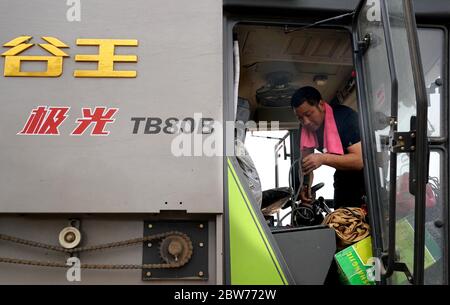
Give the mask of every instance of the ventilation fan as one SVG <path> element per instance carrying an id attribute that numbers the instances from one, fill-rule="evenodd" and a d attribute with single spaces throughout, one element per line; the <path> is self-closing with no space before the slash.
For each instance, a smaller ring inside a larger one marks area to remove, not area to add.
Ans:
<path id="1" fill-rule="evenodd" d="M 293 93 L 295 92 L 295 88 L 289 84 L 292 80 L 292 74 L 288 72 L 282 71 L 276 71 L 278 72 L 273 72 L 266 75 L 267 84 L 260 88 L 256 91 L 256 95 L 257 101 L 260 105 L 268 107 L 289 107 Z"/>

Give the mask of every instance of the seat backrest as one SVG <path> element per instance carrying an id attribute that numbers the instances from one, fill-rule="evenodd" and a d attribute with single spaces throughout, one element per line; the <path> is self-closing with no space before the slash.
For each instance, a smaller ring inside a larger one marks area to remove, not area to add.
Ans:
<path id="1" fill-rule="evenodd" d="M 240 141 L 245 142 L 246 130 L 245 126 L 244 124 L 248 122 L 251 114 L 249 102 L 245 99 L 239 98 L 238 101 L 237 107 L 236 120 L 235 121 L 239 124 L 236 124 L 236 139 L 239 139 Z"/>
<path id="2" fill-rule="evenodd" d="M 236 124 L 235 145 L 235 153 L 239 164 L 247 180 L 248 185 L 251 192 L 257 203 L 261 208 L 262 197 L 262 193 L 261 182 L 258 173 L 254 164 L 244 144 L 245 139 L 246 131 L 245 123 L 247 123 L 250 117 L 250 109 L 248 101 L 243 99 L 239 98 L 237 107 L 236 120 L 240 124 Z"/>

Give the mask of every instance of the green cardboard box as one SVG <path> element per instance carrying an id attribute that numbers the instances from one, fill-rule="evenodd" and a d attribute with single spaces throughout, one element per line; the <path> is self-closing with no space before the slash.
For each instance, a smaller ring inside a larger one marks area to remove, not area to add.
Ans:
<path id="1" fill-rule="evenodd" d="M 368 278 L 367 269 L 374 266 L 367 261 L 372 257 L 372 245 L 370 236 L 350 246 L 335 254 L 335 258 L 342 283 L 349 285 L 373 285 L 376 283 Z"/>

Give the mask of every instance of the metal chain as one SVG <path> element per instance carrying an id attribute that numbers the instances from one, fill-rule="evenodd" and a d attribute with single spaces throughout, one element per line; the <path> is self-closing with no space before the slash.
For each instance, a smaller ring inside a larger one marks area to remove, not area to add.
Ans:
<path id="1" fill-rule="evenodd" d="M 68 249 L 61 247 L 23 239 L 7 235 L 0 234 L 0 240 L 8 241 L 13 243 L 50 250 L 70 254 L 83 252 L 104 250 L 134 245 L 135 244 L 157 240 L 165 238 L 169 236 L 177 235 L 185 239 L 188 245 L 188 251 L 185 257 L 180 261 L 171 263 L 155 264 L 81 264 L 80 267 L 84 269 L 162 269 L 179 268 L 186 264 L 190 259 L 193 252 L 193 248 L 191 240 L 186 234 L 176 231 L 169 232 L 152 235 L 116 242 L 98 245 Z M 64 263 L 58 262 L 49 262 L 2 257 L 0 257 L 0 263 L 18 264 L 35 266 L 67 268 L 69 266 Z"/>

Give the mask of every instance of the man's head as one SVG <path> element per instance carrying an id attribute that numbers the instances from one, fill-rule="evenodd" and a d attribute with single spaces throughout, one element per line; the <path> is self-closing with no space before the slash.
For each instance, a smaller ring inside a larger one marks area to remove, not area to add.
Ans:
<path id="1" fill-rule="evenodd" d="M 321 127 L 324 121 L 325 114 L 324 109 L 324 103 L 321 96 L 320 92 L 316 89 L 310 86 L 306 86 L 301 88 L 296 91 L 292 97 L 291 101 L 291 105 L 294 111 L 302 126 L 306 128 L 311 131 L 315 131 Z"/>

